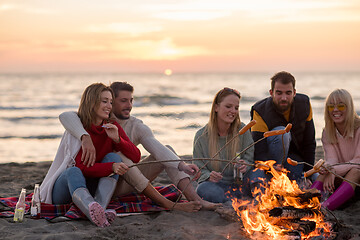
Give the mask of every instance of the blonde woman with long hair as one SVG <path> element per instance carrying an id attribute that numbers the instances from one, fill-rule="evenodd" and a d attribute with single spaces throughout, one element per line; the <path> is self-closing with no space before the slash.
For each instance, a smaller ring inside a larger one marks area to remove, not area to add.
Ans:
<path id="1" fill-rule="evenodd" d="M 351 163 L 360 163 L 360 119 L 355 111 L 352 97 L 348 91 L 344 89 L 337 89 L 330 93 L 326 100 L 324 116 L 325 120 L 325 127 L 322 134 L 322 141 L 325 157 L 325 161 L 328 166 L 333 164 L 350 162 Z M 347 201 L 354 196 L 355 189 L 356 185 L 345 181 L 341 182 L 341 179 L 337 178 L 328 171 L 322 170 L 319 176 L 312 186 L 312 188 L 316 188 L 321 191 L 332 193 L 330 197 L 322 205 L 331 210 L 335 210 Z M 342 164 L 344 165 L 337 165 L 332 167 L 332 171 L 349 180 L 356 183 L 360 183 L 360 171 L 359 166 Z"/>
<path id="2" fill-rule="evenodd" d="M 209 122 L 197 132 L 194 139 L 193 158 L 212 158 L 227 142 L 234 137 L 245 124 L 240 121 L 239 110 L 240 94 L 237 90 L 229 88 L 224 88 L 215 95 L 212 105 Z M 250 163 L 254 163 L 253 156 L 255 148 L 251 147 L 241 155 L 240 159 L 236 165 L 231 165 L 223 170 L 227 162 L 207 161 L 197 161 L 195 162 L 201 170 L 197 192 L 203 199 L 211 202 L 220 203 L 227 201 L 226 192 L 234 188 L 239 189 L 239 186 L 234 179 L 234 172 L 240 172 L 244 174 L 244 184 L 249 183 L 249 176 L 251 172 L 249 168 L 241 164 L 245 162 Z M 245 134 L 241 135 L 225 147 L 215 158 L 230 160 L 234 158 L 236 154 L 248 146 L 253 143 L 252 137 L 249 130 Z M 232 194 L 240 195 L 239 190 Z"/>

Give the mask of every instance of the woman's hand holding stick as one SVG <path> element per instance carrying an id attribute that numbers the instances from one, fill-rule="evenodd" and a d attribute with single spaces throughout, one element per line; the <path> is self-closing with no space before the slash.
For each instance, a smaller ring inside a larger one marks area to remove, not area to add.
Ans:
<path id="1" fill-rule="evenodd" d="M 355 185 L 360 187 L 360 184 L 356 183 L 341 176 L 332 171 L 332 166 L 334 165 L 324 165 L 325 160 L 321 159 L 313 166 L 311 164 L 304 162 L 298 162 L 292 159 L 288 158 L 287 161 L 289 164 L 295 166 L 299 164 L 305 164 L 310 166 L 313 167 L 312 169 L 304 173 L 304 177 L 308 177 L 317 172 L 321 171 L 322 167 L 323 168 L 328 172 L 343 180 L 347 182 Z M 341 165 L 340 163 L 338 164 L 334 164 L 337 165 Z M 357 165 L 359 164 L 355 164 L 353 165 Z M 346 164 L 348 163 L 343 163 Z"/>

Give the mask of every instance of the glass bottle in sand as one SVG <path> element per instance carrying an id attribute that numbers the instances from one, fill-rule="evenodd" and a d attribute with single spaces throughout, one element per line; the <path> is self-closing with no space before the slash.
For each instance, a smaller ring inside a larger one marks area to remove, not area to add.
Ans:
<path id="1" fill-rule="evenodd" d="M 26 206 L 25 201 L 26 189 L 22 188 L 19 199 L 16 205 L 14 217 L 14 222 L 22 222 L 24 217 L 25 208 Z"/>
<path id="2" fill-rule="evenodd" d="M 39 219 L 40 217 L 41 208 L 40 195 L 40 191 L 39 184 L 35 184 L 35 186 L 31 202 L 31 218 L 34 219 Z"/>
<path id="3" fill-rule="evenodd" d="M 240 172 L 239 168 L 239 164 L 235 164 L 234 167 L 234 181 L 238 186 L 242 185 L 243 178 L 243 174 L 244 173 Z M 236 156 L 237 156 L 235 162 L 236 163 L 241 159 L 239 151 L 238 153 L 237 151 Z"/>

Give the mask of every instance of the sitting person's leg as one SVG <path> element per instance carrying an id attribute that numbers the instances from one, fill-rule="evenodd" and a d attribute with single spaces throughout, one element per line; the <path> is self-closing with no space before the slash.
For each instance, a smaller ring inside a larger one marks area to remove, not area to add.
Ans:
<path id="1" fill-rule="evenodd" d="M 141 192 L 147 187 L 150 182 L 148 178 L 146 178 L 139 168 L 141 167 L 145 169 L 147 165 L 151 168 L 151 164 L 147 164 L 135 167 L 131 167 L 125 174 L 120 177 L 119 177 L 116 188 L 114 192 L 113 196 L 116 197 L 122 196 L 133 192 Z M 133 165 L 134 163 L 124 155 L 120 152 L 118 152 L 119 155 L 124 163 L 129 166 Z"/>
<path id="2" fill-rule="evenodd" d="M 296 180 L 298 183 L 298 185 L 303 178 L 304 165 L 303 164 L 299 164 L 295 166 L 291 165 L 286 161 L 283 167 L 289 171 L 287 175 L 288 176 L 290 180 Z M 299 155 L 292 153 L 293 154 L 289 154 L 289 157 L 294 160 L 298 162 L 303 162 L 303 160 Z"/>
<path id="3" fill-rule="evenodd" d="M 72 200 L 77 207 L 86 215 L 88 219 L 98 226 L 102 227 L 109 226 L 109 223 L 106 218 L 104 210 L 99 203 L 97 203 L 91 195 L 86 187 L 86 182 L 84 177 L 80 169 L 76 167 L 72 167 L 67 169 L 59 176 L 55 182 L 53 187 L 52 194 L 53 204 L 61 204 L 68 203 Z"/>
<path id="4" fill-rule="evenodd" d="M 301 157 L 295 154 L 288 155 L 291 139 L 291 133 L 286 133 L 282 135 L 278 135 L 267 137 L 267 141 L 269 152 L 269 160 L 275 160 L 276 164 L 283 165 L 283 167 L 289 171 L 288 175 L 289 179 L 298 181 L 302 178 L 303 174 L 303 164 L 296 165 L 298 166 L 293 166 L 287 163 L 287 156 L 295 160 L 300 162 L 302 161 Z M 271 130 L 280 130 L 285 129 L 285 126 L 278 126 Z"/>
<path id="5" fill-rule="evenodd" d="M 288 155 L 288 152 L 291 140 L 291 135 L 290 133 L 286 133 L 282 135 L 278 135 L 267 137 L 266 142 L 267 140 L 268 150 L 268 159 L 271 160 L 275 160 L 276 164 L 280 164 L 280 165 L 285 161 L 286 163 L 286 159 Z M 283 126 L 279 126 L 274 128 L 270 131 L 277 130 L 282 130 L 286 128 Z"/>
<path id="6" fill-rule="evenodd" d="M 179 170 L 179 167 L 180 161 L 174 161 L 172 162 L 167 162 L 162 164 L 168 176 L 172 182 L 173 183 L 182 191 L 187 200 L 192 201 L 199 201 L 201 204 L 203 209 L 206 210 L 214 210 L 219 206 L 221 206 L 219 204 L 215 204 L 204 199 L 200 197 L 197 193 L 190 180 L 190 176 L 183 171 Z M 167 145 L 165 146 L 170 149 L 173 153 L 177 155 L 175 151 L 171 146 Z M 183 162 L 180 163 L 184 164 Z"/>
<path id="7" fill-rule="evenodd" d="M 52 192 L 52 203 L 55 204 L 67 204 L 72 202 L 72 196 L 75 190 L 79 188 L 86 188 L 86 182 L 84 177 L 80 169 L 76 167 L 70 167 L 72 168 L 67 168 L 57 179 L 54 184 Z"/>
<path id="8" fill-rule="evenodd" d="M 153 163 L 130 168 L 129 171 L 120 177 L 115 191 L 114 196 L 121 196 L 126 194 L 132 192 L 136 191 L 144 194 L 156 203 L 165 208 L 170 209 L 180 210 L 190 212 L 198 211 L 201 207 L 200 203 L 193 201 L 182 203 L 177 203 L 174 207 L 174 202 L 167 199 L 158 192 L 150 183 L 149 179 L 144 176 L 144 172 L 151 180 L 156 178 L 156 177 L 164 168 L 157 163 L 156 162 L 154 166 Z M 128 165 L 128 166 L 133 165 L 133 162 L 120 153 L 119 153 L 124 163 Z M 160 168 L 162 170 L 159 172 Z"/>
<path id="9" fill-rule="evenodd" d="M 355 195 L 355 191 L 356 185 L 345 181 L 344 180 L 341 184 L 329 198 L 323 203 L 323 207 L 325 207 L 332 211 L 336 209 L 342 205 L 350 199 Z M 356 168 L 352 168 L 345 176 L 345 178 L 351 181 L 356 183 L 360 183 L 360 170 Z"/>
<path id="10" fill-rule="evenodd" d="M 244 174 L 243 184 L 242 189 L 243 187 L 243 192 L 245 196 L 254 197 L 254 198 L 260 194 L 264 193 L 264 187 L 267 183 L 267 179 L 264 170 L 258 169 L 252 169 L 248 171 L 247 171 L 245 175 Z"/>
<path id="11" fill-rule="evenodd" d="M 95 201 L 97 201 L 105 210 L 106 208 L 105 213 L 109 223 L 112 223 L 116 216 L 116 211 L 111 209 L 106 209 L 112 197 L 116 187 L 119 176 L 118 174 L 113 174 L 113 175 L 106 177 L 104 177 L 100 178 L 97 187 L 94 197 Z M 115 153 L 108 153 L 101 162 L 104 163 L 111 162 L 118 163 L 122 162 L 121 156 Z"/>
<path id="12" fill-rule="evenodd" d="M 164 170 L 165 170 L 172 183 L 180 189 L 184 194 L 187 200 L 192 201 L 199 201 L 204 209 L 211 210 L 215 209 L 218 205 L 211 203 L 200 198 L 196 192 L 194 188 L 190 183 L 190 176 L 182 171 L 178 170 L 179 161 L 175 161 L 171 162 L 161 163 L 162 162 L 146 164 L 131 168 L 123 177 L 119 179 L 115 192 L 115 196 L 120 196 L 135 191 L 142 192 L 145 188 L 149 182 L 151 182 Z M 140 161 L 143 163 L 157 161 L 152 154 Z M 122 158 L 124 162 L 128 165 L 134 164 L 124 156 Z M 175 153 L 173 149 L 169 146 L 166 146 L 171 150 Z M 127 177 L 130 175 L 132 176 L 131 178 Z"/>
<path id="13" fill-rule="evenodd" d="M 226 201 L 225 192 L 224 188 L 219 185 L 221 184 L 208 181 L 203 181 L 205 182 L 200 183 L 197 188 L 196 191 L 199 196 L 203 199 L 210 202 L 215 203 L 223 203 Z"/>
<path id="14" fill-rule="evenodd" d="M 323 183 L 325 179 L 325 176 L 327 175 L 319 175 L 313 183 L 310 188 L 314 188 L 320 190 L 318 191 L 322 192 L 324 191 L 323 187 Z"/>

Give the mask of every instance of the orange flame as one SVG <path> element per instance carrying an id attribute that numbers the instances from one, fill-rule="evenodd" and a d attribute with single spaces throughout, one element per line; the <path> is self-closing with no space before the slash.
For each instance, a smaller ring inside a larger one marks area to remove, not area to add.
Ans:
<path id="1" fill-rule="evenodd" d="M 281 218 L 269 216 L 269 211 L 277 207 L 290 207 L 311 209 L 318 210 L 319 215 L 315 213 L 313 217 L 303 218 L 300 220 L 305 220 L 314 221 L 316 224 L 316 230 L 305 236 L 301 235 L 302 239 L 306 239 L 320 234 L 320 229 L 325 232 L 330 232 L 330 227 L 328 223 L 324 222 L 323 216 L 320 211 L 321 205 L 318 198 L 314 197 L 308 201 L 304 202 L 298 195 L 306 193 L 300 189 L 296 181 L 292 181 L 287 177 L 285 169 L 279 172 L 273 168 L 275 161 L 271 160 L 263 163 L 269 166 L 270 170 L 268 171 L 274 176 L 266 187 L 263 186 L 263 192 L 259 189 L 255 189 L 254 194 L 256 197 L 252 203 L 234 198 L 232 200 L 232 205 L 241 219 L 246 230 L 251 235 L 257 232 L 261 232 L 265 234 L 263 238 L 276 239 L 284 239 L 284 231 L 294 230 L 298 229 L 290 229 L 275 224 L 281 220 Z"/>

